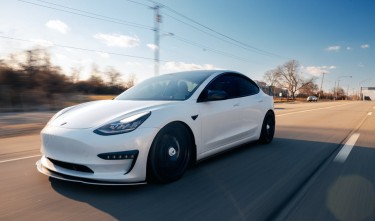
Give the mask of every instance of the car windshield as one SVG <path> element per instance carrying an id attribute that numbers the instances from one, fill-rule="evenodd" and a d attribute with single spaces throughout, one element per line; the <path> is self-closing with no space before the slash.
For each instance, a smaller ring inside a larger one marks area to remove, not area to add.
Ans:
<path id="1" fill-rule="evenodd" d="M 185 100 L 189 98 L 199 86 L 212 72 L 183 72 L 181 73 L 169 74 L 151 78 L 142 82 L 127 90 L 115 98 L 115 100 Z"/>

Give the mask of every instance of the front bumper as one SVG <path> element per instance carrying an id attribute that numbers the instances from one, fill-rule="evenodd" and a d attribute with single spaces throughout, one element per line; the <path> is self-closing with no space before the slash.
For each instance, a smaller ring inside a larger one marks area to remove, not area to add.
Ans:
<path id="1" fill-rule="evenodd" d="M 145 183 L 146 177 L 147 160 L 149 149 L 158 130 L 155 128 L 148 128 L 138 129 L 129 133 L 110 136 L 103 136 L 93 133 L 91 129 L 70 129 L 58 127 L 46 126 L 41 133 L 42 145 L 41 147 L 42 157 L 37 163 L 38 170 L 45 175 L 59 179 L 90 184 L 105 185 L 121 185 Z M 107 153 L 114 153 L 128 151 L 133 152 L 135 149 L 138 154 L 136 158 L 118 159 L 104 159 L 100 154 Z"/>

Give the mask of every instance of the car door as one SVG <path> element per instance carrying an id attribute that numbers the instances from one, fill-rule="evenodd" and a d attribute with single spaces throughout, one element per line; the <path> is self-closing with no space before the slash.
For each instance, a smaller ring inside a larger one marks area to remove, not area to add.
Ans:
<path id="1" fill-rule="evenodd" d="M 240 108 L 241 114 L 241 119 L 239 127 L 239 131 L 241 132 L 243 139 L 252 140 L 260 134 L 256 133 L 259 132 L 263 122 L 264 114 L 263 106 L 265 101 L 260 93 L 260 89 L 255 82 L 243 76 L 238 76 L 238 81 L 237 85 L 239 89 L 239 93 L 241 97 L 241 104 Z"/>
<path id="2" fill-rule="evenodd" d="M 233 74 L 226 73 L 213 80 L 202 92 L 198 99 L 198 103 L 200 111 L 199 115 L 201 123 L 202 153 L 213 149 L 223 147 L 236 141 L 240 132 L 239 124 L 241 124 L 241 97 L 238 96 L 236 84 L 236 80 Z M 218 93 L 224 92 L 227 96 L 208 99 L 207 98 L 209 92 Z"/>

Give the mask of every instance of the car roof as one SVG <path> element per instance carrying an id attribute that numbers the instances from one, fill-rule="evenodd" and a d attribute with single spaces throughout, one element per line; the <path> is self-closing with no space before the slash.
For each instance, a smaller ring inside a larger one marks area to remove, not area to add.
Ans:
<path id="1" fill-rule="evenodd" d="M 213 75 L 214 74 L 219 74 L 228 72 L 232 73 L 236 73 L 240 74 L 240 73 L 235 71 L 229 70 L 196 70 L 192 71 L 184 71 L 180 72 L 168 73 L 166 74 L 176 74 L 174 75 L 183 74 L 205 74 L 209 76 Z"/>

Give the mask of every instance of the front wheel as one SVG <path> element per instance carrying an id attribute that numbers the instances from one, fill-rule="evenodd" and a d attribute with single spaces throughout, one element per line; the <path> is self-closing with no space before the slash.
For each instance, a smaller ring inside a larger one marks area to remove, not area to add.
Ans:
<path id="1" fill-rule="evenodd" d="M 262 127 L 261 134 L 259 140 L 260 143 L 269 144 L 273 139 L 275 131 L 275 116 L 273 112 L 269 111 L 266 115 L 263 122 Z"/>
<path id="2" fill-rule="evenodd" d="M 180 123 L 171 123 L 160 130 L 156 136 L 153 142 L 149 153 L 148 160 L 148 178 L 151 178 L 151 180 L 159 182 L 164 183 L 172 182 L 178 179 L 183 175 L 187 168 L 189 163 L 191 151 L 190 150 L 192 143 L 189 134 L 189 132 L 185 126 Z"/>

